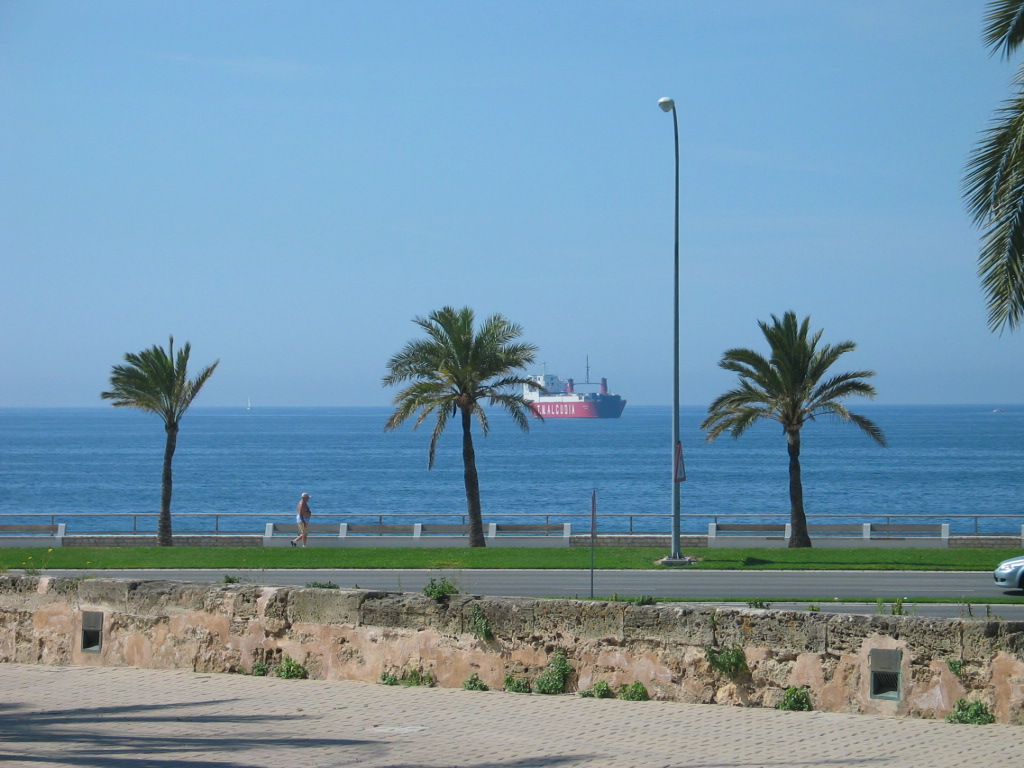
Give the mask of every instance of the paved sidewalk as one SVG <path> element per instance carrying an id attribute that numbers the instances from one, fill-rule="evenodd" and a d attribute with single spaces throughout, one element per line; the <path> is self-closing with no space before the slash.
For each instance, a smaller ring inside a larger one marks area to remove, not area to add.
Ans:
<path id="1" fill-rule="evenodd" d="M 1018 766 L 1024 756 L 1024 728 L 1013 726 L 954 726 L 943 722 L 654 702 L 633 702 L 441 689 L 391 687 L 358 682 L 302 681 L 177 671 L 0 664 L 0 766 L 150 767 L 321 768 L 358 765 L 385 768 L 439 768 L 443 766 L 528 768 L 592 766 L 670 766 L 747 768 L 785 766 L 805 768 Z"/>

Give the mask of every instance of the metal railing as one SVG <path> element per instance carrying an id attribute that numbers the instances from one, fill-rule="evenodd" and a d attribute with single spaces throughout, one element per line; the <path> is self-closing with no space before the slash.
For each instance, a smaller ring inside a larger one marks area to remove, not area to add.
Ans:
<path id="1" fill-rule="evenodd" d="M 807 515 L 809 524 L 834 523 L 870 523 L 891 525 L 898 523 L 950 523 L 951 535 L 993 535 L 1020 536 L 1024 515 L 930 514 L 901 514 L 878 515 Z M 68 535 L 152 535 L 156 532 L 158 513 L 0 513 L 0 523 L 65 523 Z M 261 535 L 267 522 L 292 522 L 293 516 L 279 513 L 173 512 L 172 517 L 175 535 Z M 671 519 L 670 513 L 606 513 L 598 516 L 598 534 L 668 535 Z M 372 513 L 355 511 L 347 514 L 318 514 L 314 521 L 330 523 L 412 523 L 451 522 L 465 524 L 469 521 L 466 513 Z M 750 522 L 789 523 L 789 514 L 710 514 L 690 513 L 681 515 L 683 535 L 706 535 L 709 523 Z M 550 524 L 573 523 L 573 532 L 584 536 L 590 533 L 590 513 L 485 513 L 485 522 L 532 522 Z"/>

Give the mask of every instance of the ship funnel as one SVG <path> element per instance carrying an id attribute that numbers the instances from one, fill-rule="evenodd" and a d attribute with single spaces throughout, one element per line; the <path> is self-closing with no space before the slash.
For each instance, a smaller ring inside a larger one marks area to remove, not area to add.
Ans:
<path id="1" fill-rule="evenodd" d="M 567 394 L 574 394 L 574 381 L 571 377 L 567 381 Z"/>
<path id="2" fill-rule="evenodd" d="M 600 394 L 608 394 L 607 379 L 605 378 L 601 378 L 600 383 Z"/>

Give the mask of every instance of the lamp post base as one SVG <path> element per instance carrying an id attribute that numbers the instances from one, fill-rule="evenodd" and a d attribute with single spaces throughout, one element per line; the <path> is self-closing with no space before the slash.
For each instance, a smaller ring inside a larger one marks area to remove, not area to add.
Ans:
<path id="1" fill-rule="evenodd" d="M 696 561 L 695 559 L 684 555 L 678 558 L 674 558 L 669 555 L 655 562 L 665 566 L 685 566 L 694 564 Z"/>

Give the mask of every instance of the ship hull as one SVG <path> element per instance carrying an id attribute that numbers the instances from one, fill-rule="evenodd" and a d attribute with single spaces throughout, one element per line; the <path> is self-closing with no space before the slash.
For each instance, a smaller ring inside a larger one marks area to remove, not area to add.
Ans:
<path id="1" fill-rule="evenodd" d="M 620 418 L 627 402 L 617 395 L 606 395 L 595 398 L 581 399 L 570 397 L 563 398 L 557 397 L 541 397 L 529 404 L 534 415 L 547 419 L 558 418 L 592 419 L 597 418 Z"/>

